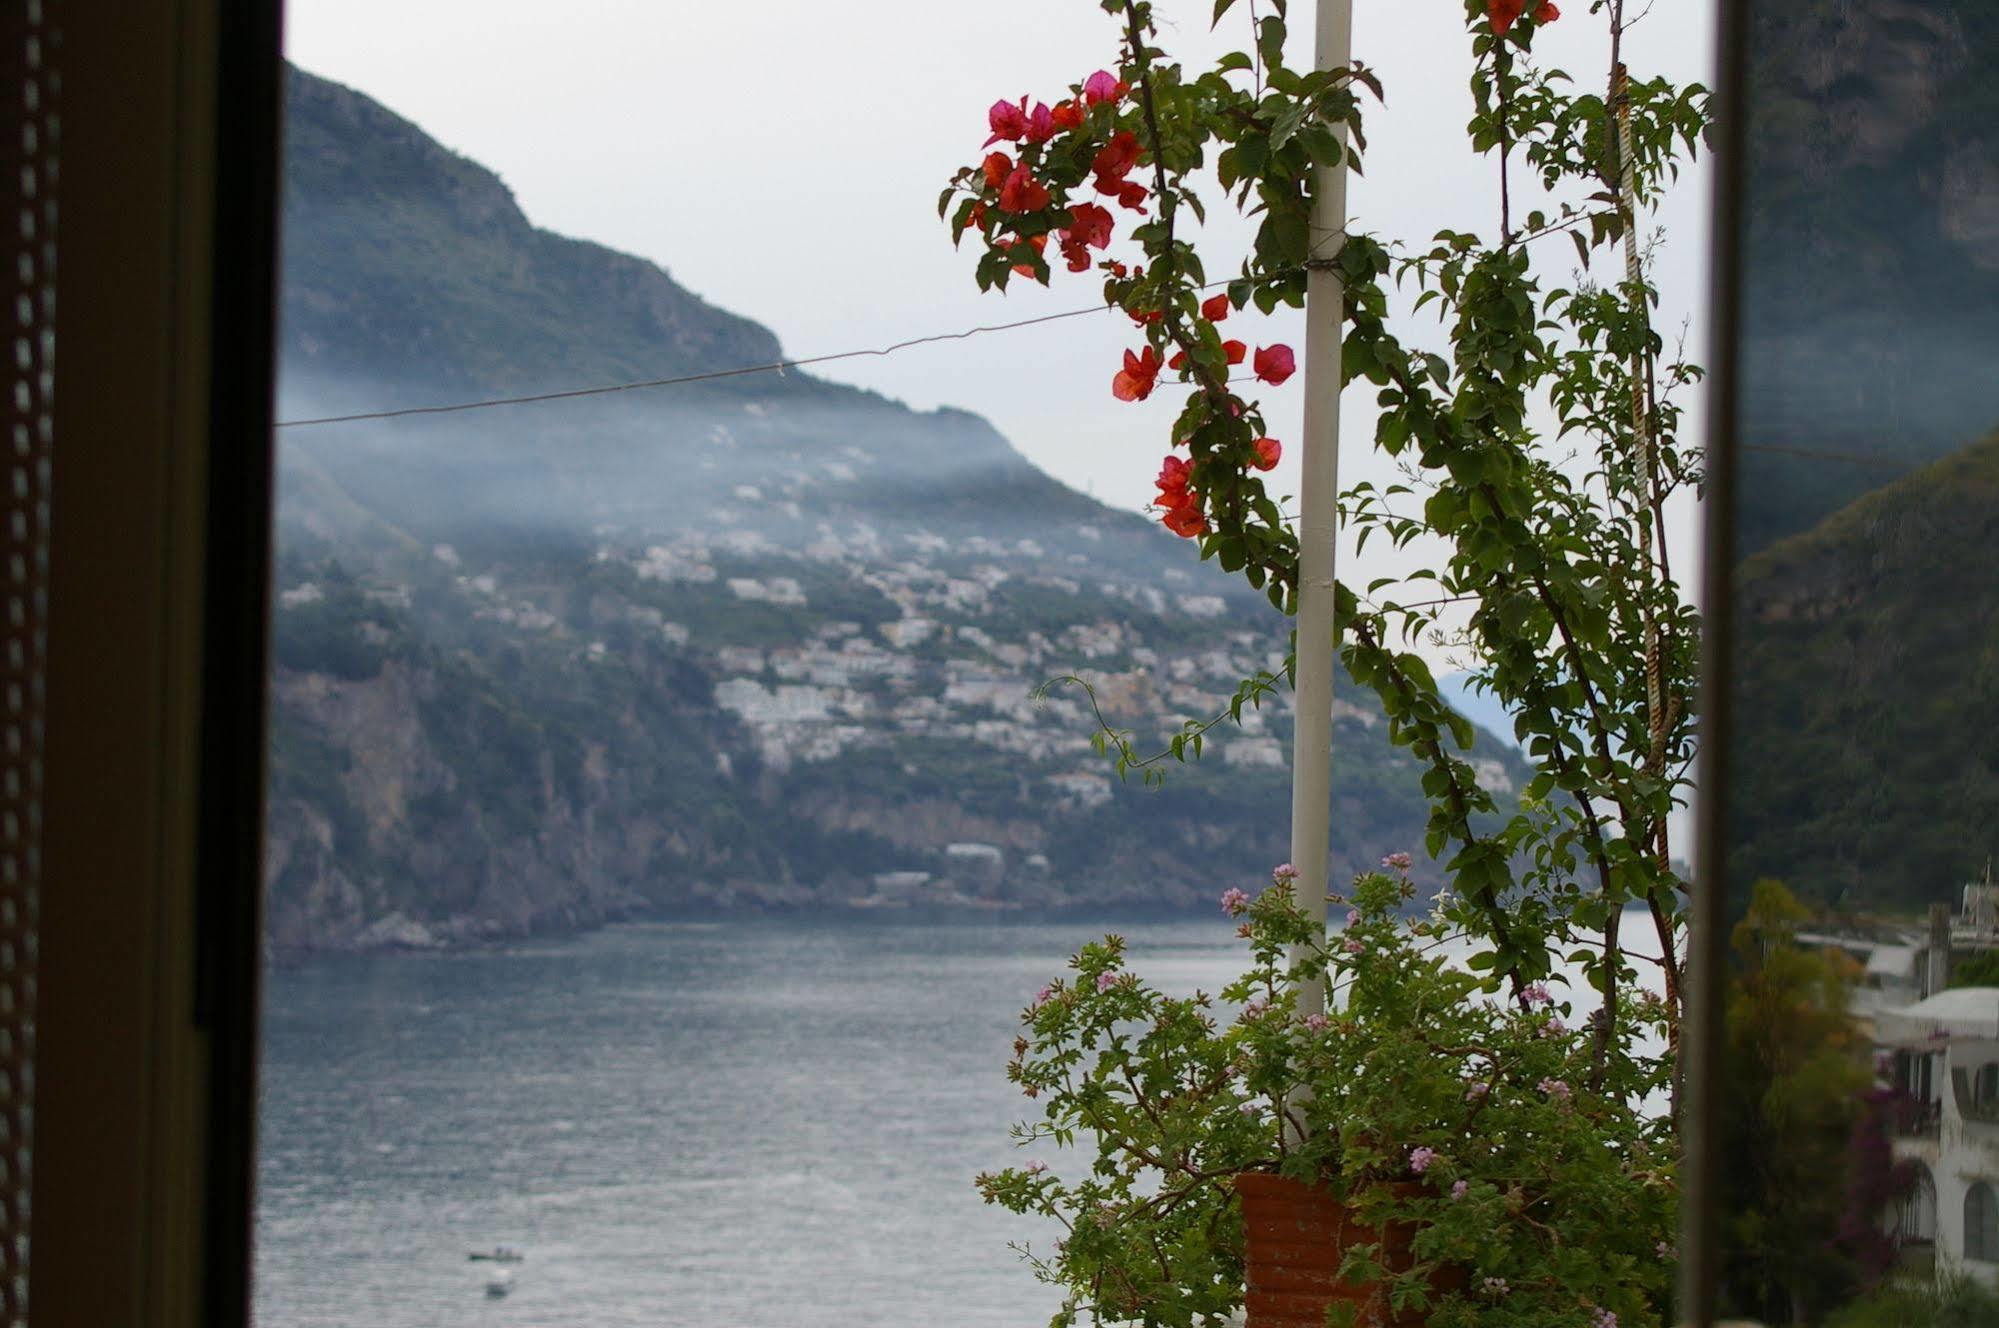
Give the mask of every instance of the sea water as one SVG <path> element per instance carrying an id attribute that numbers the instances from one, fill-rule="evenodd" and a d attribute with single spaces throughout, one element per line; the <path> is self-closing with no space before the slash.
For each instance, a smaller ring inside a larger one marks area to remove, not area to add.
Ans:
<path id="1" fill-rule="evenodd" d="M 1211 921 L 888 923 L 877 920 L 745 920 L 623 926 L 572 938 L 453 953 L 328 957 L 272 972 L 266 988 L 254 1299 L 257 1328 L 457 1328 L 460 1324 L 556 1328 L 1036 1328 L 1060 1302 L 1007 1246 L 1024 1240 L 1045 1253 L 1060 1229 L 982 1204 L 971 1183 L 976 1172 L 1042 1157 L 1061 1171 L 1087 1164 L 1043 1146 L 1015 1149 L 1007 1127 L 1037 1110 L 1004 1075 L 1021 1010 L 1082 943 L 1114 930 L 1129 940 L 1130 967 L 1169 993 L 1217 992 L 1248 960 L 1220 910 Z M 466 1256 L 501 1244 L 528 1252 L 505 1299 L 484 1296 L 489 1265 Z"/>
<path id="2" fill-rule="evenodd" d="M 1211 922 L 901 923 L 751 919 L 710 924 L 639 924 L 567 939 L 456 953 L 329 957 L 272 972 L 266 984 L 254 1314 L 258 1328 L 649 1325 L 653 1328 L 884 1328 L 1044 1324 L 1059 1301 L 1008 1248 L 1009 1240 L 1046 1245 L 1058 1231 L 983 1204 L 971 1184 L 975 1172 L 1056 1153 L 1015 1149 L 1007 1126 L 1035 1110 L 1003 1072 L 1022 1008 L 1080 944 L 1114 929 L 1130 939 L 1134 968 L 1167 990 L 1219 989 L 1247 957 L 1220 911 Z M 484 1296 L 486 1270 L 467 1253 L 504 1244 L 527 1250 L 506 1299 Z"/>

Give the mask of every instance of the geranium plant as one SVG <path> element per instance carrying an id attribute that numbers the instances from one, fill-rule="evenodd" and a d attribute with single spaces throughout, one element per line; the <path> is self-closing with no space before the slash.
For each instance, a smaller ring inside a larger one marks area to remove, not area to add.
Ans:
<path id="1" fill-rule="evenodd" d="M 1304 917 L 1284 868 L 1255 900 L 1236 890 L 1223 897 L 1250 952 L 1245 973 L 1215 998 L 1168 995 L 1128 969 L 1120 937 L 1086 946 L 1025 1012 L 1009 1073 L 1042 1112 L 1015 1131 L 1023 1147 L 1076 1147 L 1090 1164 L 1070 1176 L 1037 1160 L 977 1178 L 986 1200 L 1058 1222 L 1065 1232 L 1051 1253 L 1031 1257 L 1040 1276 L 1068 1291 L 1054 1328 L 1084 1319 L 1180 1326 L 1218 1322 L 1244 1301 L 1244 1233 L 1233 1182 L 1243 1172 L 1272 1172 L 1325 1187 L 1367 1228 L 1411 1232 L 1399 1259 L 1377 1241 L 1345 1248 L 1340 1276 L 1370 1289 L 1386 1313 L 1419 1313 L 1436 1328 L 1630 1328 L 1663 1322 L 1675 1201 L 1670 1125 L 1638 1106 L 1662 1086 L 1662 1062 L 1623 1062 L 1626 1078 L 1593 1086 L 1591 1038 L 1569 1026 L 1570 1002 L 1539 982 L 1518 1002 L 1496 1000 L 1444 955 L 1449 922 L 1402 915 L 1412 891 L 1403 854 L 1355 882 L 1345 922 L 1330 932 Z M 1295 982 L 1299 976 L 1325 975 L 1340 1007 L 1331 1014 L 1298 1015 Z M 1665 1014 L 1657 1000 L 1626 1004 L 1627 1036 L 1659 1035 Z"/>

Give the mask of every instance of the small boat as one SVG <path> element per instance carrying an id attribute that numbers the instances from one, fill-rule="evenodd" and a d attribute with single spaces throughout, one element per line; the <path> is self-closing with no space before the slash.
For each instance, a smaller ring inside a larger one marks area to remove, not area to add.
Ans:
<path id="1" fill-rule="evenodd" d="M 485 1295 L 490 1299 L 497 1299 L 507 1297 L 513 1288 L 514 1279 L 511 1269 L 502 1266 L 494 1269 L 485 1282 Z"/>
<path id="2" fill-rule="evenodd" d="M 517 1248 L 506 1246 L 497 1246 L 490 1251 L 474 1251 L 468 1254 L 468 1261 L 481 1262 L 481 1261 L 508 1264 L 525 1262 L 526 1254 Z"/>

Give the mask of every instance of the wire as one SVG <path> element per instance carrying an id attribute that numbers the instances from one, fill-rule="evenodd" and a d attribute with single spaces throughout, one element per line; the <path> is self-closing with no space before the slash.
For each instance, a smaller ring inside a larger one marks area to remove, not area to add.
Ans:
<path id="1" fill-rule="evenodd" d="M 1005 331 L 1114 310 L 1120 307 L 1109 303 L 1000 324 L 978 326 L 962 331 L 917 337 L 875 349 L 862 349 L 673 377 L 555 391 L 534 394 L 281 421 L 273 425 L 276 430 L 449 413 L 578 398 L 702 382 L 790 369 L 856 358 L 885 356 L 919 345 L 966 339 L 982 334 Z M 1205 290 L 1230 285 L 1236 278 L 1205 283 L 1196 289 Z M 1271 273 L 1272 278 L 1287 274 Z"/>
<path id="2" fill-rule="evenodd" d="M 955 340 L 1109 311 L 1118 306 L 1105 304 L 996 325 L 985 325 L 957 332 L 913 338 L 880 348 L 855 350 L 680 376 L 525 395 L 281 421 L 273 428 L 294 428 L 440 414 L 585 397 L 709 381 L 789 369 L 855 358 L 884 356 L 918 345 Z"/>

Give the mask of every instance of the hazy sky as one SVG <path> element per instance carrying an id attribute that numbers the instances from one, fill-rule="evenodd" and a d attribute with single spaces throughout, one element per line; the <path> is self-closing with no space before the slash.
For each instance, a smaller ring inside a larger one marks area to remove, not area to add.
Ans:
<path id="1" fill-rule="evenodd" d="M 849 0 L 756 0 L 734 5 L 661 0 L 290 0 L 288 48 L 299 65 L 367 93 L 503 177 L 533 223 L 650 258 L 702 297 L 772 327 L 792 356 L 859 348 L 1100 303 L 1095 275 L 1056 272 L 1054 286 L 981 297 L 971 279 L 972 253 L 954 251 L 934 201 L 953 169 L 978 158 L 990 102 L 1027 93 L 1050 101 L 1116 55 L 1117 27 L 1094 0 Z M 1104 314 L 826 367 L 826 376 L 875 388 L 921 408 L 953 404 L 988 416 L 1021 451 L 1063 481 L 1129 508 L 1146 504 L 1179 393 L 1162 389 L 1148 403 L 1117 403 L 1108 388 L 1123 348 L 1139 344 L 1123 317 Z M 1494 171 L 1464 147 L 1470 59 L 1458 0 L 1356 0 L 1354 51 L 1384 78 L 1387 105 L 1371 109 L 1369 167 L 1351 194 L 1355 229 L 1424 241 L 1442 227 L 1493 230 Z M 1714 0 L 1660 0 L 1626 44 L 1635 73 L 1710 81 Z M 1704 160 L 1661 212 L 1667 243 L 1661 277 L 1669 336 L 1705 295 L 1708 197 Z M 1568 15 L 1537 39 L 1538 54 L 1594 90 L 1602 82 L 1607 41 L 1586 0 L 1571 0 Z M 1187 60 L 1244 45 L 1235 15 L 1209 33 L 1210 0 L 1160 0 L 1164 45 Z M 1342 480 L 1383 472 L 1369 458 L 1371 390 L 1349 394 Z M 1211 275 L 1232 270 L 1254 227 L 1214 219 L 1200 239 Z M 1236 336 L 1303 345 L 1297 314 L 1262 320 L 1251 314 L 1229 324 Z M 1264 395 L 1278 438 L 1296 439 L 1302 377 Z M 1295 63 L 1309 46 L 1311 4 L 1294 0 Z M 1567 281 L 1567 241 L 1554 239 L 1552 278 Z M 1296 449 L 1277 477 L 1290 493 Z M 1705 347 L 1706 327 L 1696 319 L 1691 346 Z M 1440 346 L 1437 328 L 1411 329 Z"/>

